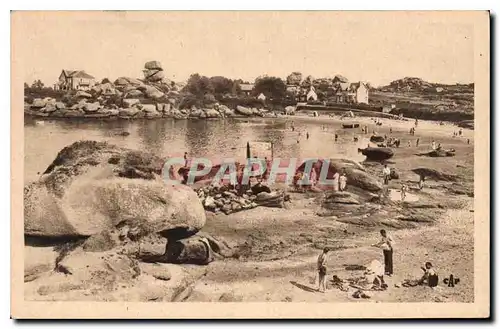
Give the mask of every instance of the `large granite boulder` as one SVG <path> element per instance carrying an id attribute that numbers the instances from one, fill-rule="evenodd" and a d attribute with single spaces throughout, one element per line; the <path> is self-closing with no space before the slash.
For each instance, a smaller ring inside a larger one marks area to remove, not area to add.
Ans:
<path id="1" fill-rule="evenodd" d="M 374 143 L 378 143 L 386 141 L 384 140 L 386 139 L 382 136 L 378 135 L 372 135 L 370 138 L 370 142 Z"/>
<path id="2" fill-rule="evenodd" d="M 163 70 L 160 62 L 158 61 L 149 61 L 145 63 L 144 68 L 147 70 Z"/>
<path id="3" fill-rule="evenodd" d="M 186 263 L 202 265 L 206 265 L 214 260 L 209 242 L 205 237 L 194 236 L 189 238 L 179 240 L 167 243 L 166 250 L 166 261 L 170 263 Z"/>
<path id="4" fill-rule="evenodd" d="M 102 109 L 102 105 L 98 102 L 93 102 L 95 103 L 85 103 L 83 107 L 83 110 L 86 112 L 91 112 L 89 113 L 96 112 L 101 109 Z"/>
<path id="5" fill-rule="evenodd" d="M 79 141 L 61 150 L 53 162 L 38 181 L 28 184 L 24 192 L 25 235 L 48 237 L 82 237 L 97 234 L 103 231 L 120 227 L 125 225 L 138 231 L 142 234 L 158 233 L 166 237 L 181 238 L 193 235 L 205 225 L 205 213 L 197 194 L 189 187 L 182 185 L 167 185 L 161 177 L 164 159 L 149 153 L 121 148 L 104 142 Z"/>
<path id="6" fill-rule="evenodd" d="M 84 91 L 79 90 L 81 91 L 78 91 L 75 95 L 76 98 L 90 98 L 93 96 L 89 93 Z"/>
<path id="7" fill-rule="evenodd" d="M 252 116 L 254 113 L 253 109 L 245 107 L 239 105 L 237 106 L 236 107 L 236 112 L 239 114 L 247 116 Z"/>
<path id="8" fill-rule="evenodd" d="M 382 183 L 380 180 L 366 172 L 366 171 L 362 165 L 354 161 L 346 159 L 321 159 L 314 162 L 312 170 L 316 170 L 316 176 L 319 181 L 316 185 L 316 187 L 322 190 L 330 190 L 336 188 L 330 183 L 335 173 L 340 173 L 345 172 L 347 179 L 347 186 L 354 186 L 360 189 L 371 192 L 379 192 L 383 188 Z M 326 177 L 328 183 L 320 182 L 322 166 L 327 166 L 328 170 Z M 305 169 L 306 161 L 300 165 L 296 171 L 298 173 L 303 173 Z"/>
<path id="9" fill-rule="evenodd" d="M 139 109 L 135 107 L 133 107 L 129 108 L 119 109 L 118 116 L 126 118 L 133 117 L 139 113 L 140 111 Z"/>
<path id="10" fill-rule="evenodd" d="M 143 93 L 139 90 L 135 89 L 132 89 L 125 94 L 124 98 L 129 99 L 135 99 L 143 96 Z"/>
<path id="11" fill-rule="evenodd" d="M 137 104 L 140 104 L 140 100 L 138 99 L 123 99 L 122 103 L 124 108 L 130 108 Z"/>
<path id="12" fill-rule="evenodd" d="M 114 85 L 118 87 L 124 87 L 128 85 L 139 86 L 144 84 L 140 81 L 140 80 L 128 77 L 120 77 L 115 80 Z"/>
<path id="13" fill-rule="evenodd" d="M 142 91 L 147 98 L 154 99 L 158 99 L 164 96 L 164 93 L 157 88 L 153 86 L 148 85 L 144 85 L 137 88 Z"/>
<path id="14" fill-rule="evenodd" d="M 362 153 L 365 157 L 366 155 L 367 160 L 376 161 L 382 161 L 390 159 L 394 154 L 393 150 L 391 148 L 383 147 L 368 147 L 363 149 L 359 148 L 358 147 L 358 152 Z"/>
<path id="15" fill-rule="evenodd" d="M 286 115 L 291 115 L 295 114 L 296 108 L 295 106 L 289 106 L 285 107 L 284 111 Z"/>
<path id="16" fill-rule="evenodd" d="M 44 99 L 36 98 L 35 100 L 34 98 L 32 105 L 31 103 L 31 108 L 36 109 L 44 108 L 46 105 L 46 101 Z"/>

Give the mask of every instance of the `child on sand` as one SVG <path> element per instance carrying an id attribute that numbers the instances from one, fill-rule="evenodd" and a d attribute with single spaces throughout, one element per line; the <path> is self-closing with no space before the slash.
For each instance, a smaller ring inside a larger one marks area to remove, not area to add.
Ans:
<path id="1" fill-rule="evenodd" d="M 420 278 L 419 284 L 426 284 L 430 287 L 433 288 L 437 286 L 439 280 L 438 275 L 430 262 L 426 262 L 424 267 L 420 267 L 424 272 L 424 274 L 421 279 Z"/>
<path id="2" fill-rule="evenodd" d="M 326 290 L 326 280 L 325 280 L 327 272 L 327 255 L 330 250 L 327 247 L 323 249 L 323 251 L 319 256 L 317 262 L 317 267 L 319 279 L 318 288 L 318 292 L 323 292 L 323 294 Z"/>
<path id="3" fill-rule="evenodd" d="M 406 197 L 407 187 L 407 185 L 406 184 L 402 184 L 401 191 L 401 201 L 404 202 Z"/>

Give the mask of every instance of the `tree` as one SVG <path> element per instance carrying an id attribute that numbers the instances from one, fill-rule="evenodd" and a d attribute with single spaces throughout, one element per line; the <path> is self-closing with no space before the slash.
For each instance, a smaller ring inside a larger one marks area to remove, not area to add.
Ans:
<path id="1" fill-rule="evenodd" d="M 40 80 L 35 80 L 32 85 L 31 88 L 33 89 L 40 90 L 44 88 L 44 85 L 42 81 Z"/>
<path id="2" fill-rule="evenodd" d="M 201 76 L 197 73 L 191 75 L 184 89 L 185 90 L 198 97 L 203 97 L 204 94 L 209 93 L 213 93 L 214 89 L 210 82 L 209 78 L 205 76 Z"/>
<path id="3" fill-rule="evenodd" d="M 210 83 L 213 88 L 215 94 L 222 94 L 231 93 L 233 89 L 234 82 L 232 80 L 222 76 L 215 76 L 210 78 Z"/>
<path id="4" fill-rule="evenodd" d="M 24 88 L 25 90 L 30 88 L 28 84 L 25 82 L 24 84 Z"/>
<path id="5" fill-rule="evenodd" d="M 283 80 L 277 77 L 273 77 L 263 76 L 264 77 L 259 77 L 255 80 L 254 93 L 258 95 L 262 93 L 268 98 L 272 99 L 281 100 L 283 99 L 286 93 L 286 86 Z"/>
<path id="6" fill-rule="evenodd" d="M 287 84 L 290 85 L 300 85 L 300 84 L 302 80 L 302 73 L 298 72 L 292 72 L 286 79 Z"/>

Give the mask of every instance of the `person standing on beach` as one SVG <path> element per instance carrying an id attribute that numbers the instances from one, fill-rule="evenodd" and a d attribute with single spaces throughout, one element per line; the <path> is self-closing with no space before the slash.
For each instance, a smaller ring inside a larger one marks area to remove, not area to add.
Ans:
<path id="1" fill-rule="evenodd" d="M 383 174 L 384 181 L 384 185 L 388 185 L 390 177 L 391 171 L 389 167 L 385 164 L 382 172 Z"/>
<path id="2" fill-rule="evenodd" d="M 188 161 L 189 163 L 188 158 L 188 154 L 186 151 L 184 154 L 184 165 L 187 169 L 188 165 Z"/>
<path id="3" fill-rule="evenodd" d="M 306 139 L 309 139 L 309 135 L 310 136 L 308 132 L 306 132 Z"/>
<path id="4" fill-rule="evenodd" d="M 340 176 L 338 171 L 336 172 L 335 172 L 332 178 L 333 182 L 332 185 L 333 183 L 333 189 L 336 193 L 337 192 L 339 188 L 339 184 Z"/>
<path id="5" fill-rule="evenodd" d="M 436 150 L 436 143 L 433 139 L 431 145 L 431 146 L 433 150 Z"/>
<path id="6" fill-rule="evenodd" d="M 424 188 L 425 176 L 420 175 L 420 177 L 418 185 L 420 190 L 422 190 Z"/>
<path id="7" fill-rule="evenodd" d="M 393 275 L 393 253 L 394 241 L 390 235 L 383 228 L 380 232 L 380 233 L 382 237 L 380 242 L 376 244 L 373 244 L 372 246 L 381 248 L 383 250 L 385 269 L 385 273 L 388 277 Z"/>
<path id="8" fill-rule="evenodd" d="M 393 132 L 392 127 L 390 127 L 390 134 L 394 133 Z"/>
<path id="9" fill-rule="evenodd" d="M 347 178 L 345 172 L 346 171 L 343 171 L 341 176 L 339 177 L 340 191 L 345 191 L 347 182 Z"/>
<path id="10" fill-rule="evenodd" d="M 338 139 L 338 135 L 339 134 L 335 133 L 335 143 Z"/>
<path id="11" fill-rule="evenodd" d="M 417 138 L 416 143 L 416 147 L 420 146 L 419 145 L 419 138 Z"/>
<path id="12" fill-rule="evenodd" d="M 460 127 L 458 134 L 460 136 L 462 136 L 462 130 Z"/>
<path id="13" fill-rule="evenodd" d="M 327 262 L 328 252 L 330 251 L 329 248 L 325 247 L 322 252 L 318 257 L 317 264 L 318 276 L 319 280 L 318 285 L 318 292 L 323 292 L 323 294 L 326 290 L 326 282 L 327 266 Z"/>

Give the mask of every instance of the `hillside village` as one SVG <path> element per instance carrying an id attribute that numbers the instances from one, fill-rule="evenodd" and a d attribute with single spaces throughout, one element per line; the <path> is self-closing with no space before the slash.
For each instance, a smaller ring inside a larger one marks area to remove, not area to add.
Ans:
<path id="1" fill-rule="evenodd" d="M 150 61 L 144 64 L 141 78 L 120 77 L 112 82 L 106 78 L 100 80 L 84 70 L 74 70 L 62 69 L 56 83 L 50 88 L 44 87 L 40 81 L 35 81 L 31 87 L 25 84 L 25 113 L 33 116 L 106 118 L 107 117 L 141 118 L 171 117 L 176 119 L 197 118 L 216 118 L 230 116 L 274 116 L 280 113 L 287 113 L 284 108 L 292 106 L 296 108 L 305 105 L 324 107 L 319 110 L 339 110 L 359 109 L 425 119 L 446 120 L 447 115 L 456 121 L 473 119 L 473 84 L 465 85 L 447 85 L 430 83 L 418 78 L 405 78 L 393 81 L 389 85 L 373 89 L 369 82 L 357 81 L 353 82 L 338 73 L 332 78 L 315 78 L 309 75 L 305 77 L 299 72 L 293 72 L 284 79 L 278 77 L 260 76 L 252 84 L 241 79 L 235 80 L 220 76 L 208 77 L 193 73 L 186 83 L 175 82 L 167 78 L 161 63 L 157 61 Z"/>

